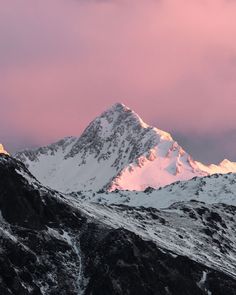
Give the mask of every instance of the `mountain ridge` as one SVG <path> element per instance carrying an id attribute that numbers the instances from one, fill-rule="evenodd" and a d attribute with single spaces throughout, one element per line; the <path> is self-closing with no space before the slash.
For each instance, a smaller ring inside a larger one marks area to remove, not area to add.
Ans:
<path id="1" fill-rule="evenodd" d="M 0 293 L 6 295 L 15 294 L 30 295 L 79 294 L 109 295 L 113 294 L 122 295 L 150 294 L 177 295 L 222 295 L 226 294 L 233 295 L 236 287 L 235 260 L 235 207 L 221 204 L 209 205 L 199 202 L 182 202 L 174 204 L 167 210 L 157 210 L 153 208 L 136 208 L 125 206 L 107 206 L 91 203 L 67 196 L 41 185 L 21 162 L 7 155 L 0 155 L 0 202 L 1 206 L 0 227 L 0 243 L 1 249 L 0 262 Z"/>
<path id="2" fill-rule="evenodd" d="M 193 160 L 191 156 L 174 140 L 170 134 L 157 128 L 148 125 L 133 111 L 122 103 L 117 103 L 94 119 L 84 131 L 80 137 L 68 137 L 46 147 L 19 152 L 14 156 L 24 162 L 31 172 L 34 175 L 44 184 L 63 192 L 69 192 L 83 190 L 90 190 L 97 191 L 103 189 L 110 191 L 118 189 L 123 190 L 143 190 L 150 186 L 156 188 L 161 187 L 176 181 L 190 179 L 196 176 L 205 176 L 215 173 L 221 173 L 236 172 L 236 163 L 223 161 L 220 165 L 205 165 L 199 162 Z"/>
<path id="3" fill-rule="evenodd" d="M 9 155 L 9 154 L 5 149 L 3 145 L 4 144 L 0 144 L 0 154 L 4 154 Z"/>
<path id="4" fill-rule="evenodd" d="M 121 191 L 117 190 L 110 192 L 101 191 L 96 194 L 92 192 L 85 192 L 71 193 L 71 196 L 87 200 L 88 201 L 108 205 L 113 205 L 113 204 L 129 206 L 161 209 L 166 208 L 177 202 L 188 202 L 192 200 L 199 202 L 203 202 L 207 204 L 224 204 L 236 206 L 236 173 L 229 173 L 227 174 L 215 174 L 203 177 L 195 177 L 186 181 L 178 181 L 164 187 L 156 189 L 150 187 L 142 191 Z"/>

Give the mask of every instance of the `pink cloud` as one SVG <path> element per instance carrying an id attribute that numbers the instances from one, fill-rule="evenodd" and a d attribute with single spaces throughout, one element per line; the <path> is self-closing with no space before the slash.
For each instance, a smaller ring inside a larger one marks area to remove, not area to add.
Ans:
<path id="1" fill-rule="evenodd" d="M 197 1 L 172 0 L 158 1 L 151 0 L 91 1 L 65 1 L 61 0 L 39 1 L 0 1 L 0 32 L 1 40 L 0 49 L 0 101 L 4 107 L 0 111 L 0 124 L 8 124 L 11 132 L 23 133 L 38 138 L 44 143 L 66 135 L 79 134 L 90 120 L 115 101 L 121 101 L 133 108 L 148 122 L 168 130 L 175 129 L 182 132 L 215 132 L 235 128 L 236 86 L 235 80 L 236 74 L 236 5 L 234 1 L 213 0 Z"/>

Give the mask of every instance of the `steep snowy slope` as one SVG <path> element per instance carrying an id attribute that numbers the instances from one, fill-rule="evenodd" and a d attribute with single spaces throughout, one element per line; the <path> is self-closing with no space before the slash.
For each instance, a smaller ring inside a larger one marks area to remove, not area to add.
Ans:
<path id="1" fill-rule="evenodd" d="M 188 202 L 178 202 L 163 210 L 158 210 L 154 208 L 134 207 L 118 205 L 106 206 L 93 203 L 89 205 L 85 202 L 79 203 L 80 208 L 84 208 L 85 212 L 95 219 L 98 219 L 107 224 L 117 228 L 121 227 L 133 232 L 140 236 L 146 240 L 151 240 L 164 249 L 167 249 L 176 254 L 183 254 L 194 260 L 216 269 L 220 269 L 236 278 L 236 231 L 235 227 L 236 219 L 236 207 L 223 204 L 216 204 L 210 205 L 203 202 L 192 201 Z"/>
<path id="2" fill-rule="evenodd" d="M 176 204 L 163 211 L 152 209 L 136 208 L 121 206 L 107 206 L 82 202 L 78 199 L 65 197 L 57 192 L 42 186 L 29 172 L 22 163 L 6 155 L 0 155 L 0 286 L 0 294 L 7 295 L 14 294 L 21 295 L 60 295 L 153 295 L 157 294 L 170 295 L 235 295 L 236 286 L 235 207 L 224 205 L 209 205 L 193 202 Z"/>
<path id="3" fill-rule="evenodd" d="M 72 194 L 72 195 L 95 202 L 103 204 L 123 204 L 131 206 L 140 206 L 158 208 L 165 208 L 176 202 L 195 200 L 205 202 L 209 204 L 218 203 L 222 203 L 236 206 L 236 174 L 230 173 L 228 174 L 215 174 L 204 177 L 196 177 L 190 180 L 177 182 L 157 190 L 152 188 L 148 188 L 143 192 L 125 191 L 103 192 L 96 194 L 91 192 Z"/>
<path id="4" fill-rule="evenodd" d="M 149 186 L 157 188 L 174 182 L 180 180 L 186 180 L 196 176 L 204 176 L 213 173 L 219 172 L 224 173 L 236 171 L 236 163 L 223 163 L 218 166 L 206 166 L 193 160 L 172 138 L 170 134 L 153 127 L 151 127 L 144 123 L 137 114 L 122 104 L 119 103 L 114 105 L 93 121 L 79 138 L 74 137 L 66 138 L 52 145 L 34 150 L 23 151 L 14 156 L 26 164 L 29 169 L 43 184 L 63 192 L 69 192 L 83 190 L 90 190 L 97 191 L 101 189 L 112 190 L 118 189 L 139 190 L 143 190 Z"/>

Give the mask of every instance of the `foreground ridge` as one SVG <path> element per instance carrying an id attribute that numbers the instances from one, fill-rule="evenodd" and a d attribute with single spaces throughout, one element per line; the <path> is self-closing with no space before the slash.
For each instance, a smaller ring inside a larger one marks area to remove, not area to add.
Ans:
<path id="1" fill-rule="evenodd" d="M 197 202 L 178 203 L 165 210 L 160 210 L 119 206 L 108 206 L 92 204 L 59 193 L 43 186 L 38 182 L 22 163 L 6 155 L 0 155 L 0 207 L 1 213 L 0 226 L 1 244 L 0 261 L 0 293 L 5 295 L 16 294 L 36 294 L 41 295 L 66 294 L 73 295 L 78 294 L 111 295 L 115 294 L 144 295 L 160 294 L 187 295 L 225 295 L 234 295 L 236 287 L 235 258 L 235 207 L 226 205 L 208 205 Z"/>

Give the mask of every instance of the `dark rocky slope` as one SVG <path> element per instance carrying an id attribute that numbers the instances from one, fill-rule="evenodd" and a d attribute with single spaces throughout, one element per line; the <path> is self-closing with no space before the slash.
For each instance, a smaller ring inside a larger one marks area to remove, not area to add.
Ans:
<path id="1" fill-rule="evenodd" d="M 178 255 L 157 247 L 153 242 L 144 240 L 133 233 L 122 228 L 115 229 L 89 216 L 58 193 L 41 186 L 21 163 L 5 155 L 0 155 L 0 162 L 0 295 L 12 294 L 21 295 L 29 294 L 64 295 L 92 294 L 96 295 L 129 294 L 162 294 L 185 295 L 189 294 L 236 295 L 236 281 L 222 272 L 211 269 L 186 257 Z"/>

